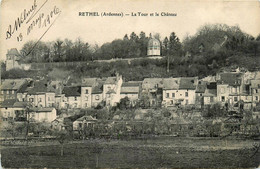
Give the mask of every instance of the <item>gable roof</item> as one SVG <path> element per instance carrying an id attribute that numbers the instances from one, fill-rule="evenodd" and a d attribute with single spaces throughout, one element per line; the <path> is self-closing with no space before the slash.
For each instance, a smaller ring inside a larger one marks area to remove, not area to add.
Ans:
<path id="1" fill-rule="evenodd" d="M 117 93 L 113 90 L 115 89 L 110 89 L 110 90 L 105 93 L 108 94 L 115 94 Z"/>
<path id="2" fill-rule="evenodd" d="M 83 120 L 90 121 L 96 121 L 98 120 L 94 118 L 91 116 L 86 116 L 88 115 L 81 117 L 76 120 L 77 121 L 85 121 Z"/>
<path id="3" fill-rule="evenodd" d="M 159 87 L 157 88 L 162 88 L 163 86 L 163 79 L 161 78 L 146 78 L 143 80 L 142 87 L 144 89 L 152 89 L 156 88 L 157 85 Z"/>
<path id="4" fill-rule="evenodd" d="M 242 84 L 241 83 L 241 75 L 243 74 L 239 73 L 223 73 L 221 74 L 220 75 L 220 79 L 218 80 L 218 84 L 227 84 L 231 86 L 238 85 Z"/>
<path id="5" fill-rule="evenodd" d="M 27 105 L 28 107 L 29 103 L 30 102 L 15 102 L 13 106 L 13 107 L 20 108 L 26 108 Z"/>
<path id="6" fill-rule="evenodd" d="M 7 79 L 2 83 L 1 88 L 1 90 L 20 90 L 18 89 L 22 88 L 22 86 L 26 84 L 27 81 L 24 79 Z"/>
<path id="7" fill-rule="evenodd" d="M 18 48 L 10 48 L 12 49 L 8 50 L 7 55 L 14 55 L 19 56 L 20 55 L 17 49 Z"/>
<path id="8" fill-rule="evenodd" d="M 164 79 L 163 80 L 163 89 L 167 89 L 165 90 L 170 89 L 179 89 L 180 82 L 180 78 L 166 78 Z"/>
<path id="9" fill-rule="evenodd" d="M 1 104 L 1 108 L 12 108 L 13 106 L 16 101 L 16 99 L 6 99 L 8 100 L 4 100 Z"/>
<path id="10" fill-rule="evenodd" d="M 82 81 L 82 86 L 91 87 L 93 87 L 97 82 L 97 78 L 83 78 Z"/>
<path id="11" fill-rule="evenodd" d="M 36 107 L 38 108 L 34 107 L 29 109 L 31 110 L 29 111 L 38 113 L 43 112 L 52 112 L 54 108 L 55 109 L 56 108 L 48 107 Z"/>
<path id="12" fill-rule="evenodd" d="M 130 82 L 124 82 L 122 83 L 122 87 L 139 87 L 141 84 L 141 82 L 135 81 L 137 82 L 132 81 Z"/>
<path id="13" fill-rule="evenodd" d="M 206 89 L 207 83 L 203 81 L 199 81 L 196 87 L 196 93 L 204 93 Z"/>
<path id="14" fill-rule="evenodd" d="M 190 89 L 194 90 L 196 89 L 196 85 L 198 78 L 196 77 L 181 77 L 180 82 L 179 89 Z"/>
<path id="15" fill-rule="evenodd" d="M 132 94 L 130 93 L 134 94 L 138 94 L 140 91 L 140 85 L 138 84 L 122 83 L 125 84 L 121 86 L 121 90 L 120 93 L 123 94 Z"/>
<path id="16" fill-rule="evenodd" d="M 65 97 L 74 97 L 72 96 L 76 97 L 74 96 L 80 96 L 81 94 L 81 87 L 79 86 L 71 86 L 69 87 L 64 87 L 62 93 L 65 94 Z"/>
<path id="17" fill-rule="evenodd" d="M 105 82 L 104 84 L 116 84 L 117 80 L 117 78 L 115 77 L 108 77 Z"/>
<path id="18" fill-rule="evenodd" d="M 55 90 L 52 88 L 48 88 L 48 86 L 46 82 L 44 81 L 35 81 L 34 83 L 33 81 L 31 85 L 33 86 L 28 86 L 26 90 L 28 93 L 29 94 L 33 94 L 42 93 L 51 92 L 55 93 Z"/>
<path id="19" fill-rule="evenodd" d="M 97 86 L 93 87 L 92 92 L 92 94 L 101 94 L 103 91 L 103 84 L 98 84 Z"/>

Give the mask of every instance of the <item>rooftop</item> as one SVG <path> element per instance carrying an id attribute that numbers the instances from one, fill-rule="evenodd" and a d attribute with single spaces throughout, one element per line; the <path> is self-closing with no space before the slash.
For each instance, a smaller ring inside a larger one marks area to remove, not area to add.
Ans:
<path id="1" fill-rule="evenodd" d="M 142 87 L 144 89 L 152 89 L 157 88 L 155 87 L 162 88 L 163 86 L 163 79 L 161 78 L 146 78 L 143 80 Z"/>
<path id="2" fill-rule="evenodd" d="M 38 112 L 49 112 L 54 111 L 52 110 L 56 108 L 48 107 L 44 108 L 44 107 L 39 108 L 33 107 L 34 108 L 30 108 L 30 111 L 38 113 L 36 112 L 40 113 Z"/>
<path id="3" fill-rule="evenodd" d="M 1 108 L 12 108 L 14 104 L 16 101 L 16 99 L 7 99 L 9 100 L 4 100 L 1 104 Z"/>
<path id="4" fill-rule="evenodd" d="M 25 85 L 27 81 L 24 79 L 7 79 L 2 83 L 1 90 L 18 90 L 24 86 L 22 85 Z"/>
<path id="5" fill-rule="evenodd" d="M 70 87 L 64 87 L 62 93 L 65 94 L 65 97 L 71 97 L 80 96 L 81 94 L 81 87 L 79 86 L 74 86 Z"/>
<path id="6" fill-rule="evenodd" d="M 163 85 L 164 87 L 162 88 L 167 89 L 177 89 L 175 90 L 179 89 L 180 82 L 180 78 L 166 78 L 164 79 L 163 80 Z"/>
<path id="7" fill-rule="evenodd" d="M 82 86 L 92 87 L 96 85 L 95 84 L 97 83 L 97 78 L 83 78 L 82 81 Z"/>
<path id="8" fill-rule="evenodd" d="M 54 94 L 55 90 L 51 88 L 48 88 L 48 86 L 46 82 L 44 81 L 34 81 L 36 82 L 31 82 L 33 83 L 29 84 L 26 90 L 28 93 L 29 94 L 35 94 L 40 93 L 53 92 Z"/>
<path id="9" fill-rule="evenodd" d="M 179 89 L 190 89 L 194 90 L 196 89 L 196 85 L 198 78 L 196 77 L 181 77 L 180 82 Z"/>
<path id="10" fill-rule="evenodd" d="M 241 75 L 243 74 L 239 73 L 223 73 L 221 74 L 220 75 L 220 79 L 218 81 L 219 84 L 227 84 L 231 86 L 238 85 L 242 84 L 241 83 Z"/>
<path id="11" fill-rule="evenodd" d="M 117 78 L 115 77 L 108 77 L 105 82 L 104 84 L 116 84 L 117 80 Z"/>
<path id="12" fill-rule="evenodd" d="M 10 48 L 12 49 L 8 50 L 7 55 L 16 55 L 16 56 L 20 55 L 17 49 L 15 48 Z"/>
<path id="13" fill-rule="evenodd" d="M 83 120 L 90 121 L 97 121 L 97 119 L 96 119 L 91 116 L 85 116 L 81 117 L 75 121 L 85 121 Z"/>

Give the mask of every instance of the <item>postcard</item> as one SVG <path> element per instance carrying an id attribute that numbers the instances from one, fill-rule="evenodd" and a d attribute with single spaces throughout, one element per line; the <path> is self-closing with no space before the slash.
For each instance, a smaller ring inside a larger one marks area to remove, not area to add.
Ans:
<path id="1" fill-rule="evenodd" d="M 2 0 L 0 14 L 0 70 L 0 163 L 3 168 L 255 168 L 260 167 L 260 45 L 260 0 L 221 0 L 217 1 L 203 0 L 164 0 L 160 1 L 136 0 L 125 0 L 121 1 L 111 0 Z"/>

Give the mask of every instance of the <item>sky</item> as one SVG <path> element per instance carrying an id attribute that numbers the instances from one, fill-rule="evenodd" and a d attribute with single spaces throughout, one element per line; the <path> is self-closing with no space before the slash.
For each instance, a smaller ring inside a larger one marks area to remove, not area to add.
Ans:
<path id="1" fill-rule="evenodd" d="M 92 45 L 96 44 L 101 45 L 112 40 L 122 38 L 126 34 L 130 35 L 132 31 L 138 34 L 143 30 L 146 35 L 160 33 L 161 37 L 169 36 L 171 32 L 175 32 L 182 41 L 185 36 L 195 34 L 198 28 L 206 24 L 213 24 L 217 23 L 226 24 L 230 26 L 239 26 L 245 32 L 255 37 L 260 33 L 260 0 L 186 0 L 182 1 L 178 0 L 163 0 L 159 1 L 137 0 L 124 0 L 120 1 L 112 0 L 22 0 L 2 0 L 0 11 L 0 50 L 1 60 L 4 60 L 8 49 L 14 48 L 21 49 L 24 43 L 31 40 L 53 41 L 57 39 L 69 39 L 74 41 L 79 37 L 84 41 Z M 98 12 L 99 16 L 79 16 L 79 12 Z M 104 12 L 109 13 L 109 12 L 122 14 L 125 16 L 101 16 Z M 16 19 L 24 20 L 19 27 L 14 31 Z M 137 12 L 147 13 L 149 16 L 131 16 L 132 13 L 139 13 Z M 161 12 L 177 14 L 177 16 L 161 16 Z M 150 14 L 156 12 L 160 16 L 150 16 Z M 24 10 L 28 16 L 24 19 Z M 27 12 L 31 10 L 31 14 Z M 11 32 L 9 29 L 11 24 Z"/>

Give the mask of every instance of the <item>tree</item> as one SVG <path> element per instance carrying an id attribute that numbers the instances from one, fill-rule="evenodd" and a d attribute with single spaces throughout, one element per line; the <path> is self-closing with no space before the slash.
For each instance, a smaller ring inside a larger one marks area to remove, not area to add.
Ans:
<path id="1" fill-rule="evenodd" d="M 120 101 L 118 105 L 119 109 L 123 110 L 131 108 L 130 107 L 130 103 L 131 105 L 129 98 L 127 96 L 124 98 L 120 99 Z"/>
<path id="2" fill-rule="evenodd" d="M 129 39 L 127 34 L 125 34 L 123 38 L 124 41 L 128 41 Z"/>
<path id="3" fill-rule="evenodd" d="M 168 37 L 165 37 L 162 44 L 162 54 L 163 56 L 167 56 L 169 51 L 168 52 L 169 48 L 169 42 Z"/>
<path id="4" fill-rule="evenodd" d="M 58 39 L 59 40 L 55 40 L 57 41 L 53 44 L 54 54 L 53 58 L 54 58 L 53 60 L 57 62 L 63 61 L 66 59 L 63 59 L 62 55 L 63 57 L 63 46 L 62 48 L 63 41 L 62 41 Z"/>
<path id="5" fill-rule="evenodd" d="M 55 136 L 59 143 L 60 143 L 61 147 L 60 155 L 63 156 L 64 154 L 64 144 L 70 140 L 71 140 L 72 137 L 68 131 L 64 130 L 58 131 L 59 130 L 54 130 L 52 134 Z"/>
<path id="6" fill-rule="evenodd" d="M 172 32 L 169 39 L 169 54 L 172 55 L 178 56 L 180 54 L 181 48 L 181 44 L 179 40 L 179 39 L 174 32 Z"/>

